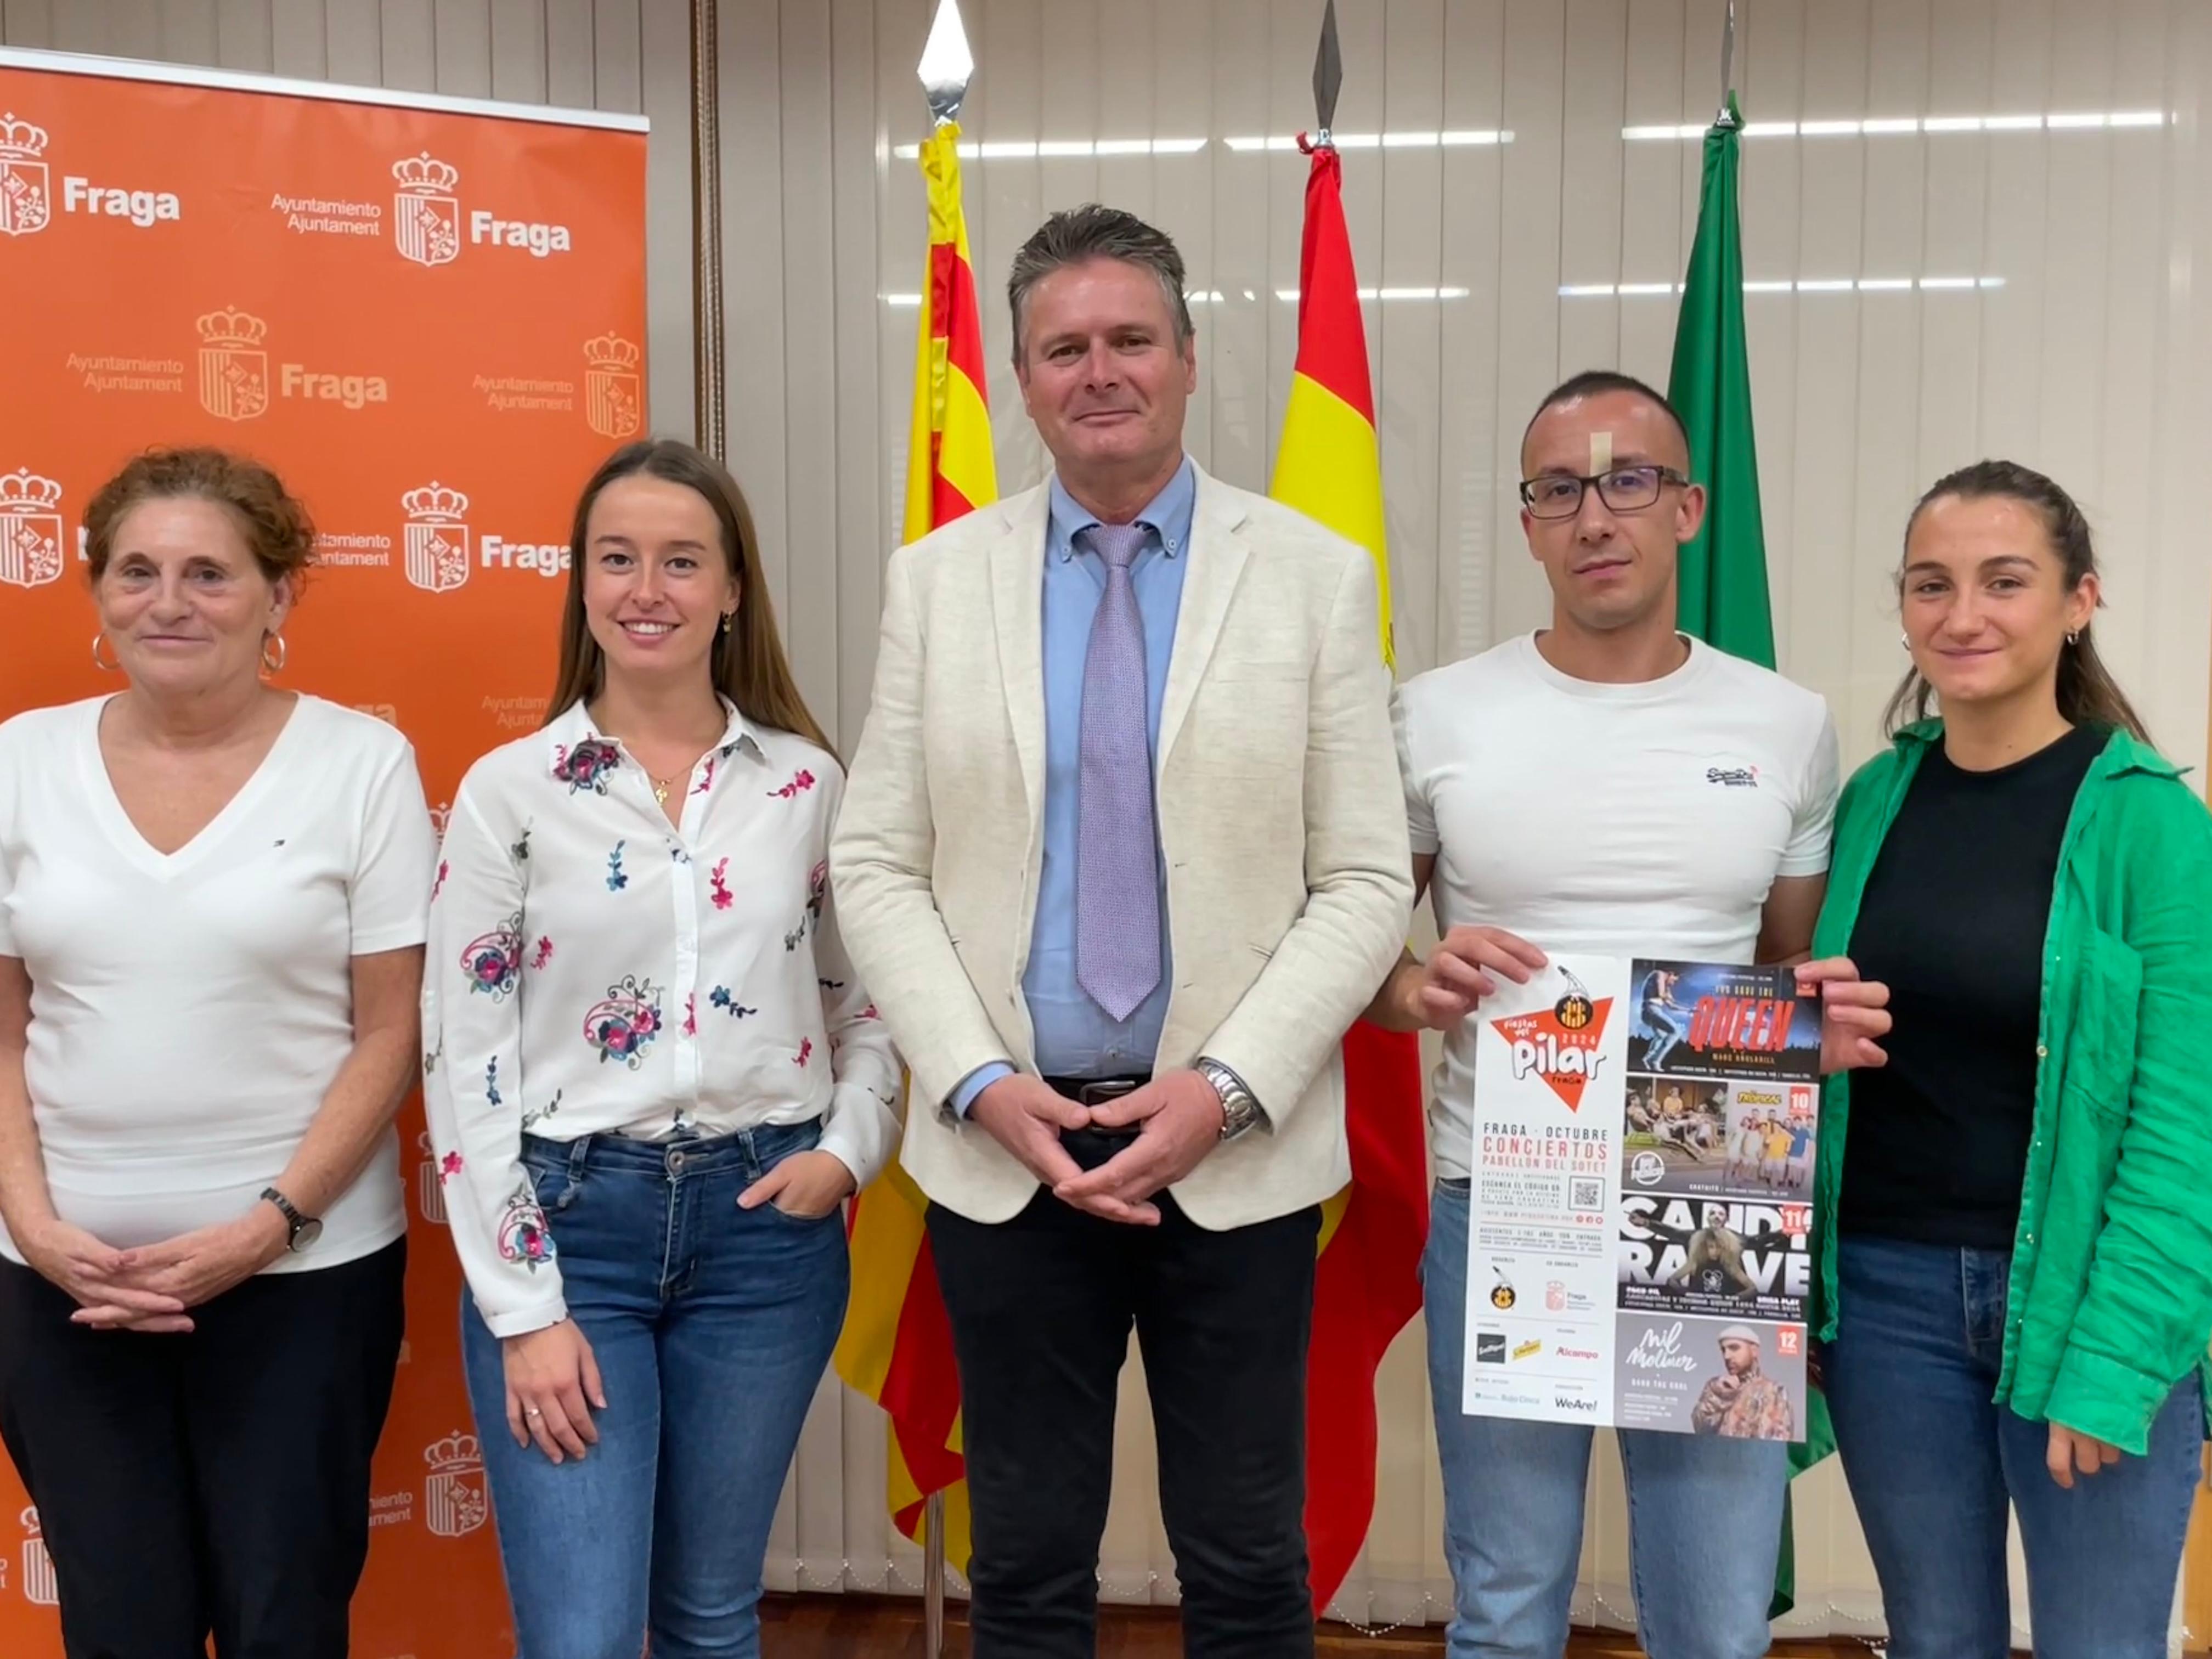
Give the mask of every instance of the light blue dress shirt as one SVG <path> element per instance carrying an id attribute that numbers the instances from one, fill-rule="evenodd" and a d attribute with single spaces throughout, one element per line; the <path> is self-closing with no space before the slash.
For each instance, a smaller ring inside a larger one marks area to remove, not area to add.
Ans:
<path id="1" fill-rule="evenodd" d="M 1107 579 L 1103 560 L 1074 546 L 1076 534 L 1099 520 L 1070 497 L 1056 476 L 1051 483 L 1042 589 L 1042 660 L 1046 720 L 1046 771 L 1042 869 L 1024 991 L 1035 1031 L 1037 1071 L 1050 1077 L 1104 1078 L 1147 1072 L 1156 1051 L 1172 981 L 1164 869 L 1156 855 L 1161 918 L 1159 981 L 1127 1020 L 1115 1022 L 1078 982 L 1076 966 L 1077 864 L 1081 705 L 1090 635 Z M 1195 469 L 1188 456 L 1170 482 L 1134 520 L 1152 532 L 1131 568 L 1145 635 L 1149 746 L 1156 771 L 1162 707 L 1187 563 L 1195 498 Z M 951 1103 L 963 1115 L 981 1090 L 1015 1069 L 995 1060 L 970 1073 L 955 1090 Z"/>

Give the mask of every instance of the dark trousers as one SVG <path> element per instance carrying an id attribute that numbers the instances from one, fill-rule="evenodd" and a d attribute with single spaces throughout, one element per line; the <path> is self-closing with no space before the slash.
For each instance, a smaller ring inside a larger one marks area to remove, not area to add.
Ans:
<path id="1" fill-rule="evenodd" d="M 1133 1324 L 1141 1348 L 1157 1434 L 1162 1510 L 1180 1582 L 1185 1651 L 1193 1659 L 1301 1659 L 1315 1651 L 1304 1522 L 1306 1366 L 1319 1220 L 1317 1207 L 1226 1232 L 1201 1230 L 1163 1192 L 1158 1227 L 1122 1226 L 1076 1211 L 1042 1189 L 1012 1222 L 983 1225 L 933 1204 L 927 1223 L 957 1357 L 971 1514 L 973 1659 L 1089 1659 L 1095 1650 L 1098 1550 L 1109 1509 L 1117 1381 Z M 1130 1139 L 1085 1130 L 1063 1137 L 1078 1164 L 1094 1168 Z"/>
<path id="2" fill-rule="evenodd" d="M 0 1260 L 0 1435 L 34 1502 L 58 1587 L 64 1646 L 69 1659 L 203 1659 L 211 1633 L 217 1659 L 343 1659 L 348 1650 L 348 1609 L 368 1552 L 370 1460 L 389 1405 L 403 1327 L 404 1240 L 368 1257 L 323 1270 L 257 1276 L 192 1310 L 196 1330 L 176 1335 L 97 1331 L 69 1323 L 75 1302 L 32 1270 Z"/>

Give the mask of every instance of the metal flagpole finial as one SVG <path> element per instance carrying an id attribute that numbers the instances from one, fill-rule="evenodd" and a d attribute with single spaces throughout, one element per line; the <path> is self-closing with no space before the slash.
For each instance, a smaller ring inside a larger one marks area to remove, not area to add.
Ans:
<path id="1" fill-rule="evenodd" d="M 1723 33 L 1721 72 L 1723 94 L 1719 111 L 1714 121 L 1717 126 L 1733 129 L 1742 125 L 1734 97 L 1733 62 L 1736 28 L 1736 0 L 1727 0 Z"/>
<path id="2" fill-rule="evenodd" d="M 974 70 L 974 63 L 960 17 L 957 0 L 941 0 L 917 69 L 935 124 L 941 125 L 956 121 Z"/>
<path id="3" fill-rule="evenodd" d="M 1328 145 L 1342 79 L 1342 68 L 1334 0 L 1325 0 L 1322 31 L 1313 74 L 1316 128 L 1313 141 L 1317 145 Z"/>

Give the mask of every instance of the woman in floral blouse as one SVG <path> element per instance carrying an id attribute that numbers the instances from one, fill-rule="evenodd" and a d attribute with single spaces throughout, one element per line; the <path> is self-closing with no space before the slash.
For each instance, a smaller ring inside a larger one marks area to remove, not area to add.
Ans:
<path id="1" fill-rule="evenodd" d="M 575 514 L 558 684 L 546 727 L 478 761 L 453 803 L 434 896 L 425 1012 L 427 1098 L 453 1231 L 473 1294 L 464 1316 L 466 1364 L 524 1659 L 600 1659 L 636 1653 L 648 1630 L 655 1659 L 758 1651 L 757 1607 L 769 1524 L 806 1410 L 833 1348 L 848 1292 L 841 1203 L 878 1172 L 896 1148 L 898 1060 L 838 941 L 823 861 L 844 775 L 793 681 L 778 639 L 749 510 L 729 474 L 686 445 L 652 441 L 617 451 L 587 484 Z"/>

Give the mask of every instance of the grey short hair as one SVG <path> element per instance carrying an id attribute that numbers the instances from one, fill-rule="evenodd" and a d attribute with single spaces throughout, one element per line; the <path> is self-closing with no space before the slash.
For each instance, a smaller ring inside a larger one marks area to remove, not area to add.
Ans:
<path id="1" fill-rule="evenodd" d="M 1095 259 L 1115 259 L 1149 270 L 1160 283 L 1173 320 L 1175 346 L 1180 353 L 1195 332 L 1185 291 L 1185 266 L 1172 238 L 1127 211 L 1092 203 L 1053 214 L 1024 245 L 1012 262 L 1008 283 L 1015 362 L 1018 366 L 1023 357 L 1024 312 L 1028 297 L 1038 283 L 1056 270 Z"/>

